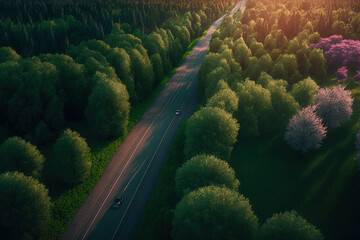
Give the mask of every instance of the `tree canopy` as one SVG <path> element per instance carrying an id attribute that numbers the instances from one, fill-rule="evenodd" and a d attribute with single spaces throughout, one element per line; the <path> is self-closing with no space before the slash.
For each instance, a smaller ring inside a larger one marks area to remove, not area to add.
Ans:
<path id="1" fill-rule="evenodd" d="M 215 186 L 207 186 L 196 190 L 186 195 L 178 204 L 175 209 L 173 222 L 172 237 L 175 239 L 235 239 L 252 239 L 253 233 L 258 229 L 258 220 L 251 208 L 248 199 L 236 192 L 229 189 Z"/>

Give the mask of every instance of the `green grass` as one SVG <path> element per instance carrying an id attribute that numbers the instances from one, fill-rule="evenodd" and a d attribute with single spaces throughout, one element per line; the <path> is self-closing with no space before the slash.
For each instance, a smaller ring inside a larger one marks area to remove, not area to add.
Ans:
<path id="1" fill-rule="evenodd" d="M 82 183 L 73 187 L 56 184 L 52 178 L 51 172 L 53 156 L 52 149 L 53 143 L 46 145 L 41 148 L 42 153 L 45 155 L 47 160 L 45 164 L 44 171 L 48 175 L 45 175 L 43 181 L 49 189 L 49 194 L 52 199 L 52 216 L 48 233 L 45 234 L 44 239 L 58 239 L 65 230 L 78 210 L 82 205 L 105 170 L 108 163 L 125 138 L 123 137 L 110 141 L 105 142 L 93 137 L 88 129 L 90 128 L 84 123 L 71 123 L 68 127 L 80 133 L 82 137 L 86 138 L 87 142 L 91 149 L 91 157 L 92 165 L 90 175 L 90 177 Z M 164 78 L 152 92 L 148 98 L 143 101 L 132 106 L 129 119 L 128 132 L 133 128 L 164 87 L 171 77 L 176 71 L 178 67 L 174 67 Z M 199 37 L 191 42 L 187 50 L 179 63 L 179 67 L 189 54 L 196 43 L 201 37 Z"/>
<path id="2" fill-rule="evenodd" d="M 237 176 L 240 181 L 240 192 L 249 198 L 254 210 L 261 222 L 276 213 L 291 210 L 296 210 L 309 221 L 319 227 L 324 234 L 326 239 L 358 239 L 360 235 L 359 203 L 360 199 L 360 180 L 356 174 L 354 158 L 357 152 L 354 145 L 356 132 L 359 130 L 360 86 L 349 79 L 347 88 L 352 90 L 352 94 L 355 99 L 353 108 L 354 112 L 352 119 L 336 129 L 332 128 L 328 129 L 328 134 L 321 149 L 302 155 L 294 151 L 283 141 L 284 131 L 272 137 L 261 137 L 253 139 L 240 140 L 235 146 L 230 161 L 231 166 L 235 169 Z M 330 76 L 329 86 L 335 84 L 335 80 Z"/>

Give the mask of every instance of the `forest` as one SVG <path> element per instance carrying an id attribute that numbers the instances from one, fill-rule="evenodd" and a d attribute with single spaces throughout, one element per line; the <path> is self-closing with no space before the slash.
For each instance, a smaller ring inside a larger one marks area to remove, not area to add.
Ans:
<path id="1" fill-rule="evenodd" d="M 61 235 L 100 177 L 113 154 L 165 83 L 171 73 L 184 59 L 183 55 L 203 34 L 211 23 L 236 2 L 231 0 L 209 2 L 201 0 L 193 1 L 125 1 L 121 0 L 81 1 L 63 1 L 47 0 L 15 1 L 5 0 L 1 2 L 0 15 L 0 131 L 0 200 L 1 204 L 0 229 L 2 239 L 58 239 Z"/>
<path id="2" fill-rule="evenodd" d="M 164 229 L 153 234 L 151 239 L 312 239 L 356 239 L 360 237 L 358 216 L 360 159 L 359 151 L 360 133 L 359 113 L 360 87 L 360 7 L 359 1 L 261 0 L 249 0 L 244 13 L 226 17 L 218 30 L 213 34 L 208 53 L 199 70 L 197 86 L 201 100 L 199 108 L 181 128 L 175 141 L 136 238 L 141 239 L 150 234 L 151 229 Z M 160 201 L 163 207 L 155 207 Z"/>

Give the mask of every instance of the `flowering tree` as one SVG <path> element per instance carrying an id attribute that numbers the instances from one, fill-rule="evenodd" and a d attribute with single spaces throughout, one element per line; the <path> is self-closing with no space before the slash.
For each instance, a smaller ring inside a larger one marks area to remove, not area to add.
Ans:
<path id="1" fill-rule="evenodd" d="M 327 38 L 323 38 L 319 43 L 315 44 L 310 44 L 310 49 L 317 48 L 322 49 L 324 53 L 324 57 L 325 57 L 330 67 L 339 67 L 343 66 L 352 67 L 360 67 L 360 41 L 354 40 L 343 39 L 343 37 L 338 35 L 334 35 Z"/>
<path id="2" fill-rule="evenodd" d="M 331 127 L 339 127 L 340 123 L 344 121 L 349 120 L 351 116 L 353 111 L 351 107 L 352 107 L 353 99 L 350 95 L 350 91 L 344 89 L 344 86 L 339 85 L 331 89 L 325 88 L 321 88 L 315 97 L 315 103 L 316 107 L 315 111 L 318 116 L 322 118 L 325 124 Z"/>
<path id="3" fill-rule="evenodd" d="M 360 71 L 358 71 L 360 70 L 356 71 L 356 75 L 354 77 L 353 75 L 353 80 L 356 82 L 360 82 Z"/>
<path id="4" fill-rule="evenodd" d="M 345 66 L 343 67 L 342 67 L 338 69 L 336 74 L 337 78 L 340 82 L 344 82 L 347 78 L 348 77 L 347 72 L 347 70 Z"/>
<path id="5" fill-rule="evenodd" d="M 311 150 L 320 148 L 323 140 L 326 136 L 326 128 L 322 123 L 321 119 L 314 113 L 315 106 L 310 106 L 303 109 L 296 115 L 291 118 L 287 127 L 284 138 L 287 143 L 294 149 L 301 152 L 301 153 L 305 153 Z"/>

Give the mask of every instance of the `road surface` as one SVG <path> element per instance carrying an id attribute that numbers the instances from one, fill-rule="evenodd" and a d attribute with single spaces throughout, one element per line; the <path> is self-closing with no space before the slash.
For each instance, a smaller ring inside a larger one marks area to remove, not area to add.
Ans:
<path id="1" fill-rule="evenodd" d="M 198 41 L 191 53 L 168 82 L 162 91 L 129 134 L 110 161 L 104 173 L 60 239 L 64 240 L 79 239 L 131 239 L 135 233 L 158 179 L 172 142 L 181 123 L 192 115 L 198 102 L 196 88 L 196 80 L 198 71 L 207 51 L 212 34 L 221 23 L 224 15 L 212 25 L 205 36 Z M 111 209 L 112 205 L 117 196 L 121 196 L 125 199 L 120 209 Z M 235 13 L 241 5 L 240 1 L 233 10 L 231 14 Z M 178 108 L 181 112 L 180 116 L 175 116 L 175 112 Z"/>

